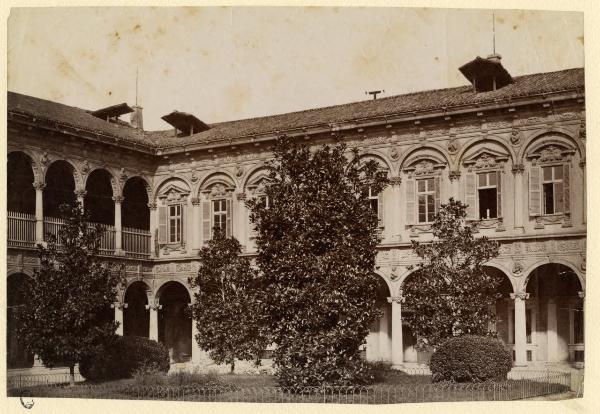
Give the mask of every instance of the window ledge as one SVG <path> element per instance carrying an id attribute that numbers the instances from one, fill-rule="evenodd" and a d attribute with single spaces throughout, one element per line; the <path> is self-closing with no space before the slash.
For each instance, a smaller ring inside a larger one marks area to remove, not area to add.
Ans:
<path id="1" fill-rule="evenodd" d="M 535 224 L 534 229 L 544 229 L 546 225 L 560 224 L 564 227 L 572 227 L 571 217 L 569 213 L 555 213 L 553 214 L 544 214 L 533 216 L 535 219 Z"/>
<path id="2" fill-rule="evenodd" d="M 478 231 L 482 229 L 495 229 L 496 232 L 502 232 L 506 230 L 503 224 L 503 217 L 498 218 L 482 219 L 473 219 L 467 220 L 467 223 L 474 225 L 475 230 Z"/>
<path id="3" fill-rule="evenodd" d="M 420 234 L 432 233 L 432 231 L 431 227 L 432 223 L 430 222 L 426 222 L 428 223 L 422 223 L 407 225 L 406 227 L 409 231 L 409 235 L 412 239 L 413 238 L 419 237 Z"/>

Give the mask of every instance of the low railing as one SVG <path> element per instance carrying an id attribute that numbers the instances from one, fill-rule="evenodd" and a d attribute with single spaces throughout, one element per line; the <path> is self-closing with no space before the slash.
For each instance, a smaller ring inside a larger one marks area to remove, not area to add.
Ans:
<path id="1" fill-rule="evenodd" d="M 9 245 L 17 247 L 35 247 L 35 234 L 36 220 L 35 216 L 36 215 L 18 212 L 8 211 L 8 235 L 7 240 Z"/>
<path id="2" fill-rule="evenodd" d="M 128 256 L 139 258 L 147 258 L 150 254 L 150 232 L 147 230 L 123 227 L 122 232 L 122 243 L 123 249 Z"/>
<path id="3" fill-rule="evenodd" d="M 352 404 L 389 404 L 396 403 L 470 401 L 503 401 L 524 399 L 570 392 L 571 374 L 567 372 L 544 372 L 533 374 L 528 378 L 516 379 L 490 383 L 428 383 L 340 387 L 249 387 L 226 384 L 215 386 L 205 386 L 197 384 L 171 385 L 141 385 L 132 380 L 126 380 L 97 384 L 89 384 L 81 381 L 83 377 L 76 375 L 76 386 L 69 387 L 69 374 L 52 374 L 44 376 L 19 376 L 8 378 L 8 396 L 25 395 L 43 397 L 168 400 L 193 401 L 280 403 L 329 403 Z"/>
<path id="4" fill-rule="evenodd" d="M 114 226 L 103 224 L 89 223 L 89 227 L 90 229 L 97 225 L 101 227 L 104 230 L 101 235 L 100 242 L 100 254 L 113 255 L 115 250 L 115 231 Z M 57 243 L 60 244 L 59 234 L 60 230 L 66 223 L 65 219 L 53 217 L 44 217 L 44 230 L 45 240 L 48 240 L 50 235 L 54 237 Z"/>

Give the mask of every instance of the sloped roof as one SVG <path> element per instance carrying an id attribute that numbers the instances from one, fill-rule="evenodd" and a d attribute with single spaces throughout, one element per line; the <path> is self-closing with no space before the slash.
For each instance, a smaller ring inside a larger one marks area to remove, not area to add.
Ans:
<path id="1" fill-rule="evenodd" d="M 159 148 L 165 148 L 198 143 L 208 143 L 232 140 L 241 137 L 357 120 L 440 109 L 450 110 L 454 107 L 469 105 L 490 103 L 534 95 L 563 91 L 584 89 L 584 68 L 573 68 L 554 72 L 542 73 L 513 77 L 514 82 L 498 90 L 486 92 L 474 92 L 471 85 L 458 87 L 418 92 L 346 104 L 269 116 L 209 124 L 210 129 L 187 137 L 174 137 L 172 131 L 142 131 L 131 127 L 118 125 L 100 120 L 85 110 L 33 97 L 10 92 L 8 96 L 8 109 L 40 118 L 52 120 L 88 130 L 96 131 L 116 136 L 122 139 L 153 146 Z"/>

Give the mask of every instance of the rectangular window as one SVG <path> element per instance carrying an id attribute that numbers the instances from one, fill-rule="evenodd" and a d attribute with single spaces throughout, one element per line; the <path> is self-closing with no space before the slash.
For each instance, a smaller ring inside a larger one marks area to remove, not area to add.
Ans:
<path id="1" fill-rule="evenodd" d="M 368 192 L 368 197 L 369 203 L 372 209 L 375 214 L 378 214 L 379 203 L 379 199 L 378 194 L 373 192 L 371 187 L 369 187 Z"/>
<path id="2" fill-rule="evenodd" d="M 497 191 L 497 171 L 477 174 L 478 184 L 479 219 L 486 219 L 497 218 L 497 206 L 498 202 Z"/>
<path id="3" fill-rule="evenodd" d="M 543 202 L 544 214 L 554 214 L 563 212 L 563 165 L 553 166 L 543 167 Z"/>
<path id="4" fill-rule="evenodd" d="M 420 223 L 433 222 L 435 215 L 435 194 L 434 181 L 433 177 L 428 179 L 423 179 L 417 180 L 417 189 L 418 211 L 418 222 Z"/>
<path id="5" fill-rule="evenodd" d="M 168 239 L 169 243 L 177 243 L 181 242 L 181 205 L 169 205 L 168 208 Z"/>
<path id="6" fill-rule="evenodd" d="M 212 202 L 213 208 L 213 228 L 218 228 L 226 232 L 226 218 L 227 214 L 226 207 L 226 202 L 225 198 L 220 200 L 215 200 Z"/>

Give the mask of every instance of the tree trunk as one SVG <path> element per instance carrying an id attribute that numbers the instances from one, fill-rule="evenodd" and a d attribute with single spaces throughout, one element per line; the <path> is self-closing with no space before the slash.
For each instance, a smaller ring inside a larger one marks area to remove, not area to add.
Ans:
<path id="1" fill-rule="evenodd" d="M 233 360 L 231 363 L 231 368 L 230 373 L 233 374 L 234 372 L 235 367 L 235 363 Z"/>
<path id="2" fill-rule="evenodd" d="M 70 380 L 70 385 L 72 388 L 75 384 L 75 377 L 74 368 L 74 364 L 72 364 L 69 366 Z"/>

